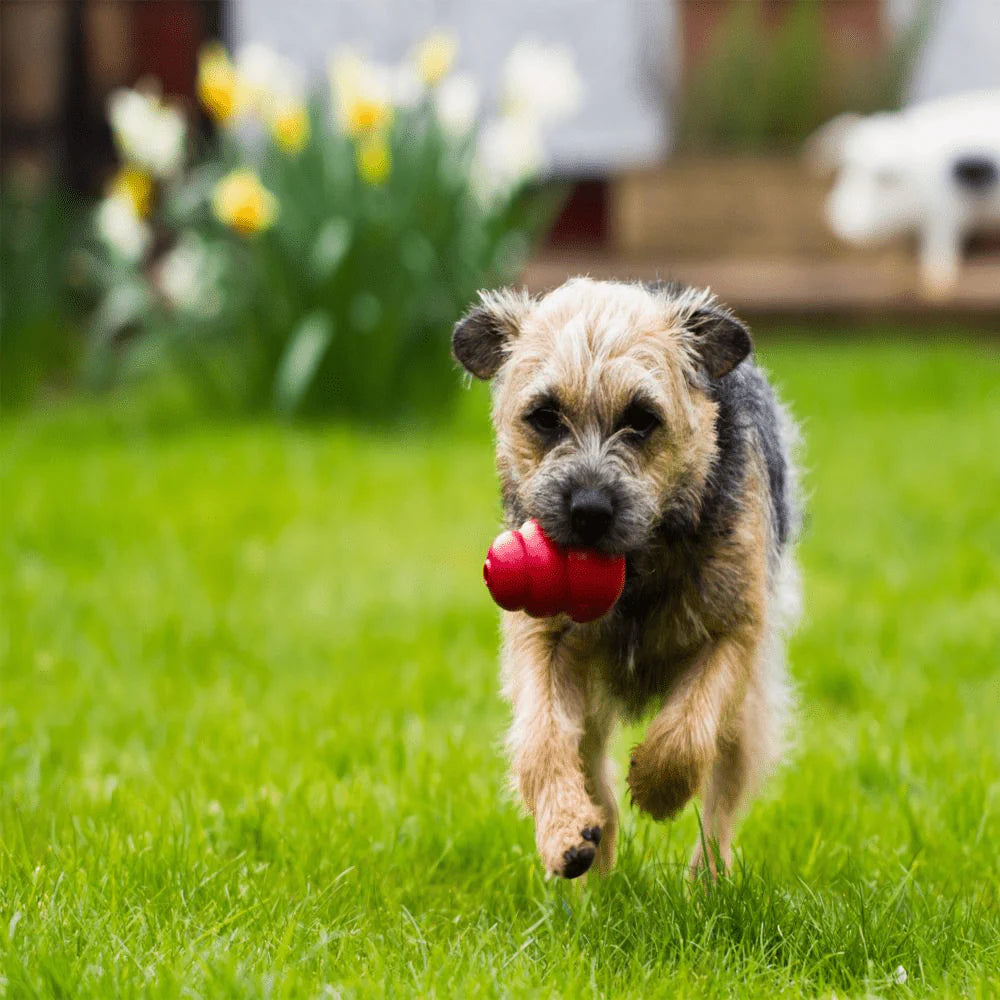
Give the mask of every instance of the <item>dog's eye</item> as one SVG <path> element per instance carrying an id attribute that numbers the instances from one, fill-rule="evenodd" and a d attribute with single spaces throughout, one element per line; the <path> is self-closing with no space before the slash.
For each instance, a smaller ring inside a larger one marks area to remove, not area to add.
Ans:
<path id="1" fill-rule="evenodd" d="M 535 431 L 544 437 L 554 437 L 561 433 L 565 427 L 560 412 L 552 405 L 542 405 L 529 412 L 525 418 Z"/>
<path id="2" fill-rule="evenodd" d="M 632 403 L 625 409 L 618 429 L 627 431 L 641 439 L 648 437 L 660 424 L 660 419 L 658 415 L 643 404 L 637 403 Z"/>

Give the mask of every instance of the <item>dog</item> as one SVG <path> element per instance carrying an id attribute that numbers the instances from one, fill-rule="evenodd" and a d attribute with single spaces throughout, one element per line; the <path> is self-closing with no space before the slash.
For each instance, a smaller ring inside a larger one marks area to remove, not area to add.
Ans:
<path id="1" fill-rule="evenodd" d="M 909 232 L 917 235 L 919 270 L 923 293 L 931 299 L 945 299 L 954 292 L 960 273 L 966 238 L 975 233 L 1000 232 L 1000 90 L 962 93 L 910 106 L 898 112 L 883 112 L 866 117 L 844 113 L 823 126 L 806 142 L 806 157 L 819 173 L 836 172 L 837 178 L 826 203 L 827 222 L 838 237 L 850 243 L 870 246 Z"/>
<path id="2" fill-rule="evenodd" d="M 794 451 L 797 430 L 755 361 L 749 329 L 708 292 L 670 283 L 644 285 L 575 278 L 538 299 L 516 290 L 489 291 L 453 328 L 453 358 L 478 379 L 491 380 L 497 464 L 507 527 L 535 518 L 552 541 L 626 556 L 626 585 L 614 609 L 593 623 L 575 624 L 565 615 L 538 620 L 518 611 L 503 615 L 502 677 L 514 716 L 507 742 L 513 785 L 534 818 L 537 848 L 548 875 L 574 879 L 593 867 L 605 874 L 613 867 L 619 816 L 607 743 L 617 720 L 635 721 L 655 709 L 646 737 L 631 753 L 627 782 L 633 804 L 657 821 L 674 817 L 697 792 L 703 795 L 702 829 L 690 865 L 692 874 L 731 867 L 733 823 L 783 751 L 791 698 L 783 654 L 783 636 L 795 619 L 799 588 L 793 553 L 800 520 Z"/>

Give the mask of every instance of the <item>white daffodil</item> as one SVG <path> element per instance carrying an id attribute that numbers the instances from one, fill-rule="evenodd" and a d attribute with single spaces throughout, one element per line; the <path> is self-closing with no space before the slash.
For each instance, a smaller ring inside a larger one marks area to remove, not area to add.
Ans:
<path id="1" fill-rule="evenodd" d="M 149 226 L 137 215 L 133 204 L 128 198 L 121 195 L 113 195 L 104 199 L 97 208 L 95 221 L 98 234 L 108 247 L 125 260 L 136 262 L 141 260 L 150 244 L 152 236 Z"/>
<path id="2" fill-rule="evenodd" d="M 170 304 L 178 309 L 206 316 L 216 315 L 222 306 L 219 285 L 221 274 L 221 266 L 217 256 L 210 253 L 204 242 L 194 234 L 186 233 L 163 258 L 157 270 L 157 283 L 161 292 Z"/>
<path id="3" fill-rule="evenodd" d="M 448 133 L 457 136 L 462 136 L 468 133 L 475 123 L 480 101 L 479 88 L 474 78 L 469 74 L 452 74 L 441 82 L 434 92 L 434 107 L 440 125 Z"/>
<path id="4" fill-rule="evenodd" d="M 155 176 L 164 178 L 175 174 L 182 165 L 186 130 L 184 119 L 180 112 L 164 103 L 159 96 L 121 87 L 110 95 L 108 107 L 108 115 L 116 146 L 123 160 L 145 168 Z"/>
<path id="5" fill-rule="evenodd" d="M 344 103 L 360 91 L 364 70 L 364 61 L 356 50 L 348 46 L 342 46 L 329 55 L 327 61 L 327 73 L 331 97 L 331 103 L 338 120 L 343 119 Z"/>
<path id="6" fill-rule="evenodd" d="M 240 104 L 244 110 L 258 111 L 270 104 L 274 81 L 280 77 L 281 71 L 280 58 L 276 52 L 261 43 L 253 42 L 241 47 L 236 54 L 234 63 L 238 81 L 237 85 L 240 96 Z"/>
<path id="7" fill-rule="evenodd" d="M 328 60 L 328 72 L 334 116 L 340 128 L 349 135 L 357 136 L 385 130 L 391 124 L 396 106 L 409 106 L 419 101 L 422 90 L 420 81 L 412 67 L 390 67 L 365 59 L 355 50 L 348 46 L 337 50 Z"/>
<path id="8" fill-rule="evenodd" d="M 544 45 L 536 39 L 525 39 L 517 44 L 506 58 L 502 73 L 502 98 L 504 113 L 513 116 L 528 116 L 547 123 L 570 117 L 581 109 L 583 98 L 583 85 L 570 50 L 562 45 Z"/>
<path id="9" fill-rule="evenodd" d="M 237 106 L 241 112 L 257 114 L 270 121 L 276 108 L 304 103 L 306 84 L 304 73 L 294 62 L 262 44 L 254 42 L 245 45 L 237 52 L 234 64 L 237 81 Z"/>
<path id="10" fill-rule="evenodd" d="M 412 60 L 421 81 L 426 87 L 437 87 L 453 68 L 458 48 L 458 39 L 456 34 L 449 30 L 440 29 L 433 32 L 416 45 L 412 53 Z"/>
<path id="11" fill-rule="evenodd" d="M 539 173 L 547 162 L 539 124 L 526 116 L 497 118 L 486 124 L 479 135 L 471 176 L 473 187 L 479 197 L 487 202 L 511 190 Z"/>

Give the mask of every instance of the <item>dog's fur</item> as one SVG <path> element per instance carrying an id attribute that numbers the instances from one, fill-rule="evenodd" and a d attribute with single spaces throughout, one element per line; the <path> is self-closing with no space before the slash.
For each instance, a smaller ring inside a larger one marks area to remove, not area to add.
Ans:
<path id="1" fill-rule="evenodd" d="M 714 874 L 716 855 L 730 865 L 733 820 L 781 751 L 789 697 L 780 636 L 797 607 L 797 577 L 791 551 L 799 520 L 792 452 L 795 430 L 753 359 L 749 332 L 712 294 L 668 283 L 650 286 L 574 279 L 538 300 L 510 291 L 486 293 L 453 331 L 453 354 L 476 378 L 492 379 L 497 461 L 508 527 L 534 516 L 548 536 L 564 545 L 581 545 L 573 498 L 600 496 L 613 514 L 594 547 L 627 556 L 626 588 L 614 609 L 596 622 L 576 625 L 565 615 L 536 620 L 523 613 L 504 613 L 503 676 L 514 717 L 508 741 L 515 786 L 535 820 L 537 846 L 548 874 L 574 878 L 592 865 L 606 872 L 614 862 L 617 808 L 606 744 L 616 718 L 637 719 L 650 707 L 656 711 L 645 738 L 633 751 L 627 779 L 633 802 L 657 820 L 672 817 L 699 791 L 704 795 L 702 828 L 691 871 L 706 865 Z"/>

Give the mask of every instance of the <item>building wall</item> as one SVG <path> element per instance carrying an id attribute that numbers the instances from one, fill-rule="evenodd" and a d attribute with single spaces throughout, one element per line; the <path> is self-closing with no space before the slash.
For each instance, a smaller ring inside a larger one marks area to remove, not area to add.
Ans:
<path id="1" fill-rule="evenodd" d="M 918 59 L 909 90 L 909 101 L 916 102 L 968 90 L 983 89 L 1000 89 L 1000 0 L 938 0 L 934 9 L 926 42 Z"/>
<path id="2" fill-rule="evenodd" d="M 586 87 L 584 109 L 575 119 L 558 127 L 551 135 L 550 148 L 557 170 L 583 176 L 654 162 L 663 156 L 670 142 L 664 85 L 673 65 L 673 5 L 665 0 L 508 0 L 502 4 L 492 0 L 396 0 L 232 0 L 231 23 L 234 44 L 259 39 L 302 64 L 317 78 L 323 78 L 327 53 L 341 45 L 352 44 L 381 61 L 398 61 L 420 37 L 436 27 L 454 28 L 460 38 L 459 68 L 474 73 L 489 96 L 494 95 L 504 55 L 523 37 L 531 34 L 544 42 L 566 44 L 573 52 Z"/>

